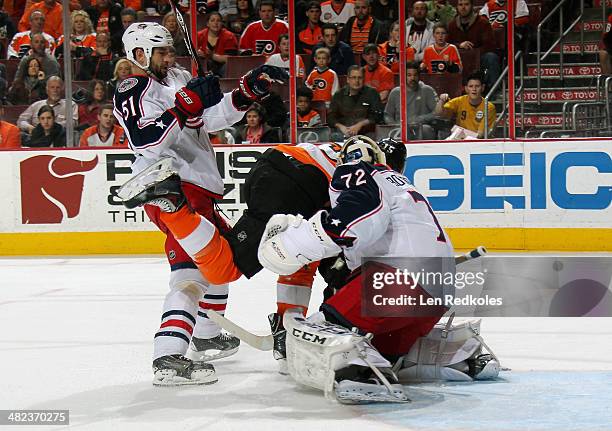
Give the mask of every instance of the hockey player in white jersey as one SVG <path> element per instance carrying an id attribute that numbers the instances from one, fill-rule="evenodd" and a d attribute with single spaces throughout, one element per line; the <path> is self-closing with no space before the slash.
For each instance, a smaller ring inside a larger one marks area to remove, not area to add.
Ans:
<path id="1" fill-rule="evenodd" d="M 321 311 L 305 320 L 300 313 L 285 312 L 284 323 L 287 333 L 286 347 L 289 372 L 299 382 L 332 393 L 342 402 L 406 402 L 407 398 L 392 369 L 392 361 L 402 367 L 404 355 L 412 350 L 417 340 L 427 336 L 447 310 L 444 306 L 430 308 L 427 314 L 402 317 L 376 317 L 363 315 L 361 288 L 366 276 L 360 265 L 364 257 L 436 257 L 453 259 L 451 243 L 427 201 L 402 174 L 403 163 L 392 170 L 385 165 L 385 156 L 376 143 L 366 137 L 356 136 L 346 141 L 340 154 L 340 164 L 336 169 L 330 185 L 331 210 L 318 212 L 308 220 L 291 215 L 276 215 L 268 222 L 258 255 L 262 266 L 278 274 L 291 274 L 304 265 L 343 253 L 349 269 L 354 271 L 344 286 L 321 306 Z M 489 361 L 496 366 L 493 358 L 479 358 L 471 377 L 477 377 Z"/>
<path id="2" fill-rule="evenodd" d="M 214 200 L 223 196 L 223 185 L 208 134 L 229 126 L 240 120 L 251 103 L 268 95 L 272 80 L 284 80 L 287 74 L 280 69 L 268 66 L 255 69 L 241 79 L 239 88 L 225 95 L 221 92 L 218 79 L 211 76 L 193 78 L 184 86 L 168 80 L 169 47 L 174 43 L 170 33 L 160 24 L 143 22 L 131 24 L 122 37 L 127 57 L 132 63 L 132 74 L 118 85 L 114 97 L 114 113 L 126 134 L 129 145 L 137 156 L 132 168 L 135 175 L 162 157 L 170 157 L 172 168 L 180 174 L 184 191 L 191 208 L 212 222 L 221 230 L 227 229 L 227 225 L 214 209 Z M 220 332 L 220 328 L 206 317 L 206 309 L 224 310 L 228 293 L 226 284 L 214 285 L 203 277 L 192 260 L 160 219 L 158 206 L 146 205 L 145 210 L 151 219 L 166 235 L 165 249 L 171 269 L 170 290 L 165 299 L 160 327 L 155 335 L 153 360 L 154 384 L 160 385 L 212 383 L 216 381 L 214 367 L 198 360 L 211 358 L 206 354 L 210 351 L 218 352 L 213 357 L 227 356 L 237 350 L 239 342 L 236 338 Z M 189 351 L 196 362 L 183 356 Z"/>

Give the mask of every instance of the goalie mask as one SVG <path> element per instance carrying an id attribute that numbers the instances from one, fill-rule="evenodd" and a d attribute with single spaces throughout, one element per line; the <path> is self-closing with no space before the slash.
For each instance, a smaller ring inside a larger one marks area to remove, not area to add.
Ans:
<path id="1" fill-rule="evenodd" d="M 358 161 L 362 161 L 374 164 L 386 164 L 385 154 L 381 150 L 376 142 L 367 136 L 361 135 L 356 135 L 345 140 L 338 156 L 339 164 L 343 164 Z"/>
<path id="2" fill-rule="evenodd" d="M 395 171 L 403 174 L 404 169 L 407 155 L 406 146 L 401 142 L 399 142 L 391 138 L 385 138 L 378 142 L 378 146 L 385 155 L 387 165 Z"/>
<path id="3" fill-rule="evenodd" d="M 122 38 L 127 58 L 134 64 L 150 73 L 150 63 L 154 48 L 168 47 L 173 46 L 173 39 L 169 31 L 160 24 L 152 22 L 132 23 L 126 30 Z M 143 66 L 135 59 L 134 50 L 138 48 L 143 49 L 146 62 Z"/>

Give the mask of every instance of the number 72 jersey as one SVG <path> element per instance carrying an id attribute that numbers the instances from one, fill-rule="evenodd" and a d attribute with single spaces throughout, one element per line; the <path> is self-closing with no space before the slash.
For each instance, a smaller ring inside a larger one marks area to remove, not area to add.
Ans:
<path id="1" fill-rule="evenodd" d="M 338 165 L 330 184 L 330 199 L 332 208 L 327 217 L 323 217 L 323 226 L 325 230 L 336 243 L 342 247 L 350 270 L 358 268 L 362 257 L 449 257 L 453 255 L 452 245 L 426 198 L 413 186 L 405 176 L 384 166 L 360 162 Z"/>

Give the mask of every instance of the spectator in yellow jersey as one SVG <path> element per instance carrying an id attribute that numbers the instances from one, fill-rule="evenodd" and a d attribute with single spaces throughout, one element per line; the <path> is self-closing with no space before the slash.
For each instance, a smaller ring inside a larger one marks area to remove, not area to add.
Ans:
<path id="1" fill-rule="evenodd" d="M 454 118 L 456 126 L 466 129 L 476 134 L 478 138 L 484 138 L 485 122 L 485 111 L 484 99 L 482 96 L 484 90 L 483 79 L 480 73 L 473 73 L 466 78 L 465 83 L 465 95 L 451 99 L 447 93 L 441 94 L 435 109 L 435 114 L 448 118 Z M 490 133 L 496 118 L 496 108 L 490 101 L 488 104 L 488 126 Z"/>

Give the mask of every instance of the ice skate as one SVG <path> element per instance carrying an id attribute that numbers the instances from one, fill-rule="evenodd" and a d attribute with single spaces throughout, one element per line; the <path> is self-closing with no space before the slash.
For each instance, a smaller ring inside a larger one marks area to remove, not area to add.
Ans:
<path id="1" fill-rule="evenodd" d="M 158 386 L 198 385 L 207 384 L 212 384 L 218 381 L 215 372 L 214 365 L 202 362 L 195 362 L 179 354 L 174 355 L 169 355 L 158 358 L 153 361 L 153 368 L 154 376 L 153 385 Z"/>
<path id="2" fill-rule="evenodd" d="M 237 353 L 240 343 L 240 339 L 227 332 L 222 331 L 220 334 L 215 337 L 207 339 L 203 338 L 192 337 L 190 345 L 186 356 L 194 361 L 203 361 L 205 362 L 227 357 Z"/>
<path id="3" fill-rule="evenodd" d="M 378 369 L 387 380 L 386 384 L 369 368 L 357 366 L 350 366 L 345 369 L 338 371 L 336 375 L 336 384 L 334 389 L 337 400 L 343 404 L 395 403 L 404 403 L 411 401 L 404 392 L 402 385 L 398 384 L 397 379 L 391 369 Z"/>
<path id="4" fill-rule="evenodd" d="M 288 374 L 286 355 L 286 331 L 283 325 L 283 317 L 277 313 L 273 313 L 267 316 L 270 324 L 272 335 L 274 339 L 273 356 L 278 361 L 279 367 L 279 373 L 284 375 Z"/>
<path id="5" fill-rule="evenodd" d="M 482 354 L 467 360 L 469 368 L 468 374 L 476 380 L 491 380 L 498 377 L 500 369 L 500 363 L 490 354 Z"/>
<path id="6" fill-rule="evenodd" d="M 165 158 L 150 166 L 127 182 L 118 190 L 117 195 L 123 202 L 124 206 L 130 209 L 147 204 L 159 207 L 162 211 L 171 213 L 175 212 L 183 206 L 186 200 L 181 188 L 181 180 L 177 173 L 172 169 L 172 158 Z"/>

